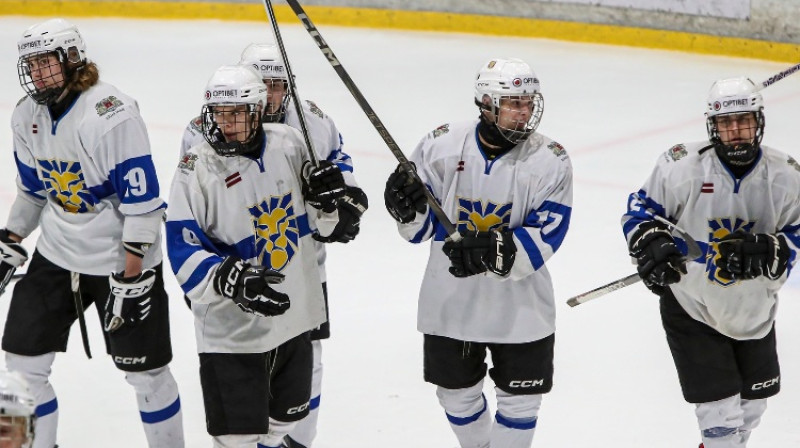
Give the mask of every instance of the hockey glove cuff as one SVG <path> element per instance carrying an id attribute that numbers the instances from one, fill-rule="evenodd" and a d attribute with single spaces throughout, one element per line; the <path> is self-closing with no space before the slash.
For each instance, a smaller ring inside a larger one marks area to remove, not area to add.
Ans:
<path id="1" fill-rule="evenodd" d="M 323 237 L 315 233 L 311 236 L 316 240 L 324 243 L 337 242 L 346 243 L 353 240 L 358 234 L 360 230 L 360 219 L 363 214 L 368 208 L 368 200 L 366 195 L 360 188 L 347 186 L 345 195 L 337 206 L 339 220 L 331 234 Z"/>
<path id="2" fill-rule="evenodd" d="M 456 242 L 449 240 L 446 241 L 442 249 L 445 254 L 450 260 L 451 266 L 448 270 L 454 276 L 458 278 L 466 277 L 482 273 L 486 271 L 488 266 L 483 262 L 490 250 L 491 236 L 489 232 L 471 232 L 464 235 L 462 239 Z"/>
<path id="3" fill-rule="evenodd" d="M 390 175 L 386 183 L 384 195 L 385 205 L 389 213 L 397 222 L 405 224 L 411 222 L 415 219 L 417 213 L 423 214 L 427 212 L 428 205 L 424 185 L 410 176 L 400 165 L 396 170 Z"/>
<path id="4" fill-rule="evenodd" d="M 11 239 L 7 228 L 0 230 L 0 296 L 4 292 L 17 268 L 21 266 L 27 261 L 28 257 L 27 251 L 23 248 L 21 244 Z"/>
<path id="5" fill-rule="evenodd" d="M 487 253 L 484 257 L 484 262 L 488 270 L 502 277 L 506 277 L 510 272 L 514 262 L 517 249 L 513 237 L 513 232 L 509 230 L 502 230 L 496 229 L 489 232 L 490 234 L 489 248 Z"/>
<path id="6" fill-rule="evenodd" d="M 782 235 L 768 234 L 750 234 L 743 231 L 738 231 L 721 239 L 718 246 L 720 256 L 716 261 L 720 277 L 727 279 L 736 279 L 747 280 L 762 276 L 772 280 L 777 280 L 783 275 L 787 268 L 790 255 L 788 244 Z"/>
<path id="7" fill-rule="evenodd" d="M 318 166 L 314 167 L 307 165 L 303 172 L 307 172 L 303 179 L 303 194 L 306 202 L 316 209 L 329 213 L 334 211 L 338 202 L 345 194 L 345 183 L 343 175 L 339 167 L 329 161 L 320 161 Z"/>
<path id="8" fill-rule="evenodd" d="M 250 313 L 262 317 L 281 315 L 289 309 L 290 303 L 288 295 L 274 290 L 268 285 L 281 283 L 284 279 L 284 275 L 278 272 L 270 270 L 262 266 L 252 266 L 235 257 L 226 257 L 218 268 L 214 278 L 214 287 L 217 293 L 234 301 L 243 312 Z"/>
<path id="9" fill-rule="evenodd" d="M 151 300 L 157 272 L 151 268 L 134 277 L 124 277 L 124 272 L 114 273 L 109 277 L 110 293 L 105 305 L 104 324 L 105 331 L 110 333 L 115 331 L 124 325 L 134 325 L 145 320 L 149 315 L 152 307 Z"/>
<path id="10" fill-rule="evenodd" d="M 637 271 L 647 287 L 657 294 L 663 293 L 666 286 L 679 282 L 682 275 L 687 273 L 685 260 L 665 224 L 654 222 L 641 224 L 630 240 L 630 255 L 637 259 Z"/>

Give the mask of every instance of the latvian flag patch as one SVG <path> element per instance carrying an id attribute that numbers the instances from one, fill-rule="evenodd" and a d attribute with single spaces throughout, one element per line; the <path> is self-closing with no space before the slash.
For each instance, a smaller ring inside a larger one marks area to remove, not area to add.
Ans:
<path id="1" fill-rule="evenodd" d="M 33 134 L 37 134 L 38 132 L 38 125 L 36 124 L 32 124 L 32 132 Z"/>
<path id="2" fill-rule="evenodd" d="M 242 180 L 239 172 L 236 172 L 225 179 L 226 183 L 226 187 L 229 188 L 238 183 Z"/>
<path id="3" fill-rule="evenodd" d="M 714 185 L 713 183 L 705 182 L 707 183 L 703 183 L 701 189 L 701 193 L 713 193 L 714 191 Z"/>

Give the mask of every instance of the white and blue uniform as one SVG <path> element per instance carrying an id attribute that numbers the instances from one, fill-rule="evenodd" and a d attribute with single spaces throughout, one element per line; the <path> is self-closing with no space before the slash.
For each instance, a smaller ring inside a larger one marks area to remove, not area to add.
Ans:
<path id="1" fill-rule="evenodd" d="M 423 333 L 467 341 L 499 343 L 519 343 L 540 340 L 555 332 L 555 313 L 553 285 L 545 263 L 559 248 L 569 228 L 572 202 L 572 168 L 569 158 L 561 145 L 536 132 L 501 157 L 489 160 L 479 146 L 477 131 L 478 120 L 439 127 L 423 139 L 409 159 L 416 164 L 419 175 L 459 231 L 502 228 L 513 230 L 517 253 L 510 275 L 505 280 L 489 272 L 461 279 L 453 277 L 448 271 L 451 262 L 442 250 L 446 233 L 430 210 L 425 214 L 418 214 L 412 223 L 398 225 L 401 236 L 416 244 L 432 238 L 429 260 L 419 296 L 418 330 Z"/>
<path id="2" fill-rule="evenodd" d="M 687 272 L 678 283 L 669 286 L 676 299 L 691 317 L 736 340 L 760 339 L 767 335 L 773 327 L 778 301 L 778 291 L 792 271 L 800 244 L 800 165 L 789 155 L 762 145 L 759 158 L 749 172 L 738 180 L 719 159 L 712 148 L 700 153 L 700 149 L 711 144 L 706 141 L 674 146 L 660 157 L 653 172 L 639 191 L 630 195 L 628 211 L 622 218 L 623 230 L 628 240 L 642 222 L 654 220 L 653 215 L 664 216 L 697 240 L 704 254 L 697 259 L 687 262 Z M 777 233 L 785 237 L 791 251 L 788 270 L 780 279 L 770 280 L 763 276 L 752 280 L 727 280 L 720 277 L 714 261 L 719 258 L 717 246 L 718 240 L 738 230 L 750 233 Z M 679 246 L 686 254 L 684 242 L 677 238 Z"/>

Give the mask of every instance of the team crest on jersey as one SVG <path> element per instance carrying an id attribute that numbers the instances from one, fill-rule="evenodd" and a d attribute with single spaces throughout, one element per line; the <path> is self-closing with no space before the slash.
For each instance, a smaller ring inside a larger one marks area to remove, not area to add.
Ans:
<path id="1" fill-rule="evenodd" d="M 113 112 L 125 104 L 120 100 L 114 96 L 110 96 L 105 98 L 98 102 L 95 106 L 97 114 L 102 117 L 108 113 Z"/>
<path id="2" fill-rule="evenodd" d="M 313 101 L 308 101 L 309 100 L 306 101 L 309 107 L 309 110 L 320 118 L 324 118 L 324 114 L 321 110 Z"/>
<path id="3" fill-rule="evenodd" d="M 433 136 L 433 138 L 437 138 L 449 132 L 449 124 L 445 124 L 438 127 L 432 132 Z"/>
<path id="4" fill-rule="evenodd" d="M 511 212 L 512 204 L 497 204 L 490 201 L 485 202 L 480 200 L 474 200 L 466 198 L 458 198 L 458 221 L 456 225 L 459 231 L 486 231 L 497 228 L 508 227 Z"/>
<path id="5" fill-rule="evenodd" d="M 189 171 L 194 171 L 195 167 L 195 163 L 199 156 L 195 154 L 186 154 L 180 159 L 179 163 L 178 168 L 182 170 Z"/>
<path id="6" fill-rule="evenodd" d="M 95 207 L 92 195 L 85 188 L 85 182 L 80 164 L 76 162 L 70 162 L 55 160 L 37 160 L 37 171 L 49 195 L 62 206 L 65 211 L 72 213 L 82 213 L 90 211 Z"/>
<path id="7" fill-rule="evenodd" d="M 286 268 L 297 251 L 300 237 L 299 229 L 293 206 L 292 195 L 291 192 L 281 196 L 272 196 L 249 208 L 255 234 L 256 255 L 260 264 L 276 271 Z"/>
<path id="8" fill-rule="evenodd" d="M 564 147 L 560 144 L 558 142 L 552 141 L 552 142 L 548 144 L 548 148 L 553 152 L 556 157 L 561 157 L 565 155 L 566 155 L 566 151 Z"/>
<path id="9" fill-rule="evenodd" d="M 193 129 L 199 132 L 202 132 L 203 117 L 201 116 L 197 116 L 191 121 L 190 126 Z"/>
<path id="10" fill-rule="evenodd" d="M 789 155 L 787 162 L 790 166 L 792 166 L 795 170 L 800 171 L 800 165 L 795 159 L 790 156 Z"/>
<path id="11" fill-rule="evenodd" d="M 711 282 L 715 282 L 723 286 L 728 286 L 734 284 L 736 280 L 725 279 L 720 277 L 716 264 L 721 256 L 719 252 L 719 243 L 721 239 L 737 231 L 741 230 L 750 233 L 755 223 L 754 221 L 748 221 L 738 218 L 716 218 L 708 221 L 709 230 L 709 248 L 706 254 L 706 269 L 707 277 Z"/>
<path id="12" fill-rule="evenodd" d="M 668 154 L 673 161 L 677 161 L 689 154 L 684 144 L 679 144 L 674 146 L 668 150 Z"/>

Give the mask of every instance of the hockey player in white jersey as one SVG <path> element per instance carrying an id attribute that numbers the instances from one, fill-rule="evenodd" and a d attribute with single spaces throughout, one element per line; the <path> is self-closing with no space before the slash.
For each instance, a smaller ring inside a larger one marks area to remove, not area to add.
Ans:
<path id="1" fill-rule="evenodd" d="M 167 226 L 168 252 L 176 277 L 193 305 L 208 431 L 214 438 L 215 447 L 279 447 L 296 422 L 309 413 L 313 353 L 308 332 L 325 322 L 326 314 L 313 235 L 325 238 L 338 226 L 337 204 L 345 193 L 344 176 L 334 164 L 311 168 L 306 178 L 302 174 L 306 149 L 299 131 L 282 124 L 262 124 L 262 115 L 268 94 L 259 74 L 246 65 L 219 67 L 208 83 L 202 117 L 205 142 L 190 149 L 182 159 L 173 180 Z"/>
<path id="2" fill-rule="evenodd" d="M 563 146 L 536 131 L 544 110 L 538 77 L 528 65 L 519 59 L 492 59 L 481 67 L 475 81 L 475 100 L 481 115 L 473 121 L 441 125 L 422 140 L 410 157 L 425 185 L 420 185 L 398 168 L 387 181 L 384 199 L 404 238 L 415 244 L 432 238 L 430 256 L 419 296 L 418 330 L 424 333 L 424 380 L 437 385 L 437 397 L 462 448 L 528 448 L 532 443 L 542 397 L 552 388 L 555 314 L 553 286 L 545 263 L 559 248 L 569 227 L 572 201 L 572 166 Z M 446 240 L 447 234 L 427 205 L 422 188 L 428 188 L 464 238 L 457 242 Z M 487 367 L 484 361 L 487 349 L 491 354 L 494 367 L 488 372 L 494 382 L 497 399 L 494 423 L 482 390 Z"/>
<path id="3" fill-rule="evenodd" d="M 360 218 L 368 206 L 366 194 L 359 188 L 354 178 L 352 160 L 342 149 L 342 138 L 333 120 L 311 101 L 304 101 L 303 113 L 308 131 L 318 159 L 333 163 L 342 171 L 346 184 L 346 199 L 339 203 L 339 226 L 324 242 L 349 242 L 358 234 Z M 284 123 L 301 131 L 300 118 L 288 94 L 288 75 L 277 46 L 273 44 L 254 43 L 247 46 L 241 55 L 240 64 L 251 65 L 259 72 L 268 89 L 267 105 L 262 117 L 265 123 Z M 322 351 L 321 340 L 330 338 L 330 325 L 328 320 L 312 332 L 311 337 L 314 353 L 314 371 L 312 379 L 312 397 L 308 416 L 298 422 L 285 442 L 291 448 L 310 448 L 317 432 L 317 423 L 321 398 L 321 388 L 323 367 L 321 357 Z M 190 122 L 184 133 L 180 154 L 185 155 L 189 148 L 204 141 L 202 130 L 202 117 L 198 116 Z M 323 241 L 316 241 L 321 280 L 327 309 L 328 299 L 325 265 L 326 253 Z"/>
<path id="4" fill-rule="evenodd" d="M 33 442 L 34 434 L 34 424 L 36 419 L 34 398 L 27 384 L 21 376 L 12 372 L 0 371 L 0 448 L 30 448 Z"/>
<path id="5" fill-rule="evenodd" d="M 70 328 L 88 306 L 94 303 L 104 331 L 106 350 L 135 391 L 146 438 L 150 447 L 184 447 L 178 388 L 167 365 L 172 359 L 167 296 L 163 284 L 160 228 L 166 204 L 159 197 L 159 186 L 151 156 L 147 132 L 136 101 L 111 85 L 100 81 L 97 66 L 86 58 L 86 46 L 76 26 L 62 19 L 51 19 L 27 29 L 18 43 L 18 71 L 20 82 L 27 95 L 17 105 L 12 116 L 14 158 L 16 162 L 18 192 L 4 229 L 0 233 L 0 249 L 4 258 L 0 264 L 1 292 L 14 270 L 29 259 L 20 242 L 38 227 L 42 230 L 25 276 L 15 286 L 2 340 L 8 370 L 19 372 L 28 382 L 35 397 L 37 415 L 35 448 L 52 448 L 56 441 L 58 404 L 53 387 L 48 380 L 56 353 L 65 351 Z"/>
<path id="6" fill-rule="evenodd" d="M 743 448 L 766 408 L 766 399 L 778 393 L 781 379 L 776 349 L 775 322 L 779 290 L 786 280 L 795 262 L 800 242 L 800 165 L 789 155 L 761 144 L 765 122 L 762 96 L 749 78 L 733 78 L 716 81 L 712 86 L 707 101 L 707 127 L 709 140 L 673 146 L 658 159 L 655 169 L 640 190 L 630 195 L 622 224 L 631 255 L 637 259 L 638 271 L 648 288 L 660 297 L 661 316 L 685 400 L 696 405 L 696 414 L 704 448 Z M 696 259 L 687 261 L 684 241 L 671 236 L 669 226 L 654 220 L 654 216 L 664 217 L 691 235 L 705 252 Z"/>

